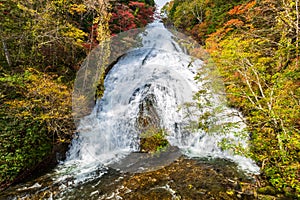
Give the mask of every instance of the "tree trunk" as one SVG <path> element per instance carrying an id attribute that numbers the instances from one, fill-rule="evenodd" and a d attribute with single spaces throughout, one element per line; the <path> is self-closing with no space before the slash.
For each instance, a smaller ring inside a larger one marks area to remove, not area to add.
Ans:
<path id="1" fill-rule="evenodd" d="M 10 54 L 9 54 L 7 46 L 4 40 L 2 38 L 2 43 L 4 52 L 8 66 L 11 67 L 12 65 L 10 58 Z"/>

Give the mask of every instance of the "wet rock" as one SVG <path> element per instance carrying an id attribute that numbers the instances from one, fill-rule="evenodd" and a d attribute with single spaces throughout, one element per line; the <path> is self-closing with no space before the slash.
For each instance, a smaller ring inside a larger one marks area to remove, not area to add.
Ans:
<path id="1" fill-rule="evenodd" d="M 145 198 L 143 199 L 150 199 L 148 200 L 152 199 L 163 200 L 163 199 L 167 200 L 172 199 L 172 195 L 169 191 L 162 187 L 158 187 L 160 188 L 154 188 L 145 193 Z"/>
<path id="2" fill-rule="evenodd" d="M 240 175 L 231 163 L 227 163 L 227 166 L 219 167 L 214 163 L 210 161 L 199 162 L 199 161 L 182 158 L 171 164 L 170 165 L 156 171 L 149 172 L 133 175 L 122 184 L 132 192 L 125 194 L 118 194 L 125 199 L 192 199 L 231 199 L 254 199 L 254 195 L 245 194 L 242 192 L 236 190 L 237 185 L 228 180 L 233 180 Z M 242 177 L 241 180 L 248 184 L 252 184 L 252 189 L 254 186 L 249 179 Z M 218 172 L 212 169 L 217 167 Z M 226 175 L 234 175 L 229 177 Z"/>
<path id="3" fill-rule="evenodd" d="M 237 169 L 235 164 L 225 160 L 219 159 L 207 160 L 209 159 L 189 159 L 182 157 L 166 165 L 163 164 L 165 157 L 159 157 L 156 164 L 162 163 L 160 167 L 149 171 L 143 171 L 138 173 L 128 172 L 122 172 L 118 170 L 110 169 L 105 175 L 98 179 L 82 184 L 77 187 L 72 187 L 68 186 L 69 190 L 64 190 L 63 196 L 60 196 L 60 189 L 59 185 L 52 185 L 50 180 L 47 189 L 35 190 L 30 194 L 30 190 L 27 194 L 29 199 L 42 199 L 49 198 L 58 199 L 61 197 L 68 199 L 115 199 L 138 200 L 162 200 L 166 199 L 203 200 L 233 200 L 274 199 L 276 200 L 283 199 L 268 195 L 255 195 L 256 186 L 252 179 L 240 173 Z M 153 164 L 151 159 L 157 157 L 147 153 L 138 153 L 138 155 L 145 155 L 149 156 L 149 160 L 145 164 Z M 44 187 L 47 184 L 41 180 L 36 180 Z M 128 157 L 128 163 L 131 163 L 132 158 Z M 12 190 L 15 195 L 18 190 Z M 239 187 L 242 187 L 241 191 Z"/>
<path id="4" fill-rule="evenodd" d="M 146 131 L 150 128 L 155 128 L 159 129 L 160 127 L 160 120 L 157 112 L 155 107 L 156 107 L 157 102 L 154 94 L 147 94 L 139 106 L 139 111 L 137 119 L 137 127 L 141 132 L 145 132 Z"/>
<path id="5" fill-rule="evenodd" d="M 179 158 L 182 154 L 179 148 L 178 147 L 168 146 L 167 148 L 162 151 L 157 152 L 152 154 L 148 153 L 134 152 L 130 154 L 125 158 L 120 161 L 120 162 L 109 165 L 109 167 L 120 170 L 120 171 L 124 172 L 137 173 L 153 171 L 157 170 L 169 165 L 175 160 Z"/>
<path id="6" fill-rule="evenodd" d="M 161 127 L 160 123 L 160 119 L 156 109 L 157 104 L 156 99 L 154 94 L 147 94 L 144 98 L 140 103 L 139 107 L 139 111 L 136 123 L 137 124 L 137 128 L 140 133 L 140 151 L 144 153 L 153 153 L 159 151 L 163 149 L 169 145 L 169 143 L 166 138 L 167 134 L 165 130 Z"/>
<path id="7" fill-rule="evenodd" d="M 166 148 L 169 144 L 168 140 L 166 138 L 166 134 L 165 130 L 161 129 L 149 128 L 147 131 L 141 134 L 140 145 L 140 151 L 143 152 L 150 153 L 154 153 L 162 150 Z"/>

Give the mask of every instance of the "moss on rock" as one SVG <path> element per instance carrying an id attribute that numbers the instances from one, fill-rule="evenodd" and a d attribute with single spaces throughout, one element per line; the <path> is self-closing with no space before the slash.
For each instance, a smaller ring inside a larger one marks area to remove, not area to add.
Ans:
<path id="1" fill-rule="evenodd" d="M 160 129 L 158 130 L 155 128 L 150 128 L 145 132 L 141 134 L 140 145 L 140 151 L 142 152 L 153 153 L 161 150 L 167 147 L 169 144 L 168 140 L 166 138 L 166 132 L 164 129 Z"/>

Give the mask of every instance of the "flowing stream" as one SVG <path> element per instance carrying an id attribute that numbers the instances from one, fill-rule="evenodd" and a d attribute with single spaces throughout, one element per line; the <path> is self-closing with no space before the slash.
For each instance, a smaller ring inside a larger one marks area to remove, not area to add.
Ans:
<path id="1" fill-rule="evenodd" d="M 60 192 L 54 194 L 59 198 L 66 199 L 70 196 L 67 189 L 79 187 L 83 183 L 100 178 L 110 170 L 129 172 L 140 172 L 152 170 L 168 165 L 180 156 L 184 156 L 195 159 L 202 158 L 219 158 L 235 162 L 240 170 L 245 173 L 254 174 L 259 173 L 259 169 L 251 159 L 235 154 L 231 151 L 220 147 L 220 142 L 227 140 L 233 144 L 247 148 L 247 142 L 248 138 L 242 116 L 238 111 L 228 107 L 222 90 L 222 85 L 216 76 L 212 76 L 203 61 L 192 57 L 188 54 L 186 49 L 179 45 L 179 40 L 161 23 L 156 21 L 147 26 L 146 30 L 140 34 L 142 41 L 142 47 L 132 49 L 119 59 L 107 75 L 105 81 L 105 90 L 103 98 L 98 100 L 91 114 L 81 119 L 78 128 L 78 137 L 74 139 L 67 155 L 67 159 L 56 168 L 50 178 L 58 187 Z M 157 117 L 156 125 L 166 130 L 167 134 L 166 138 L 172 147 L 174 147 L 172 151 L 166 151 L 162 157 L 155 161 L 148 158 L 143 154 L 139 154 L 139 145 L 141 130 L 137 119 L 141 112 L 141 105 L 150 98 Z M 199 126 L 199 120 L 204 127 Z M 36 187 L 41 188 L 40 182 Z"/>

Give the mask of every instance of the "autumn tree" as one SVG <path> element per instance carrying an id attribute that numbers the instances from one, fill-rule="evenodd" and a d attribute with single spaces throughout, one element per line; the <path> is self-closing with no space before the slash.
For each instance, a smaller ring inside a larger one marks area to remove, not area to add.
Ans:
<path id="1" fill-rule="evenodd" d="M 110 29 L 114 34 L 118 33 L 132 29 L 146 26 L 149 22 L 153 21 L 154 7 L 153 7 L 141 2 L 129 1 L 128 4 L 121 3 L 117 2 L 112 5 L 112 8 L 110 22 Z"/>
<path id="2" fill-rule="evenodd" d="M 300 117 L 299 88 L 299 9 L 298 0 L 294 1 L 284 0 L 279 1 L 273 0 L 263 0 L 259 1 L 233 1 L 229 2 L 215 1 L 205 1 L 204 20 L 191 27 L 189 23 L 182 23 L 177 19 L 173 19 L 176 26 L 176 21 L 185 29 L 200 39 L 214 60 L 224 81 L 227 93 L 227 97 L 230 101 L 231 106 L 238 108 L 245 115 L 251 137 L 252 156 L 260 166 L 269 183 L 275 187 L 278 191 L 283 192 L 288 196 L 299 197 L 300 191 L 299 173 L 300 169 L 299 150 L 300 129 L 299 122 Z M 177 2 L 176 8 L 171 17 L 182 8 L 181 12 L 193 13 L 193 8 L 184 7 L 186 1 L 175 1 L 173 5 Z M 198 16 L 188 15 L 191 21 Z M 185 22 L 184 16 L 178 16 Z M 217 4 L 221 7 L 213 7 Z"/>
<path id="3" fill-rule="evenodd" d="M 82 46 L 83 42 L 88 42 L 90 33 L 90 27 L 97 24 L 97 39 L 101 40 L 109 35 L 109 31 L 107 26 L 109 15 L 105 10 L 108 6 L 108 1 L 86 1 L 74 0 L 65 2 L 60 0 L 39 2 L 27 1 L 19 2 L 21 1 L 10 0 L 12 1 L 3 1 L 0 5 L 1 11 L 4 21 L 1 26 L 2 44 L 4 52 L 1 56 L 2 60 L 6 60 L 6 64 L 15 65 L 36 65 L 48 70 L 54 71 L 61 70 L 65 72 L 79 64 L 85 56 Z"/>
<path id="4" fill-rule="evenodd" d="M 78 66 L 86 56 L 86 52 L 82 44 L 90 40 L 90 26 L 96 24 L 98 33 L 96 40 L 102 40 L 110 35 L 108 27 L 108 1 L 84 1 L 76 0 L 64 1 L 60 0 L 50 1 L 23 1 L 9 0 L 0 2 L 0 14 L 1 18 L 0 31 L 1 38 L 0 73 L 0 158 L 0 189 L 31 174 L 43 161 L 47 167 L 52 161 L 56 162 L 56 147 L 60 145 L 67 146 L 75 130 L 74 122 L 72 116 L 72 81 Z"/>

